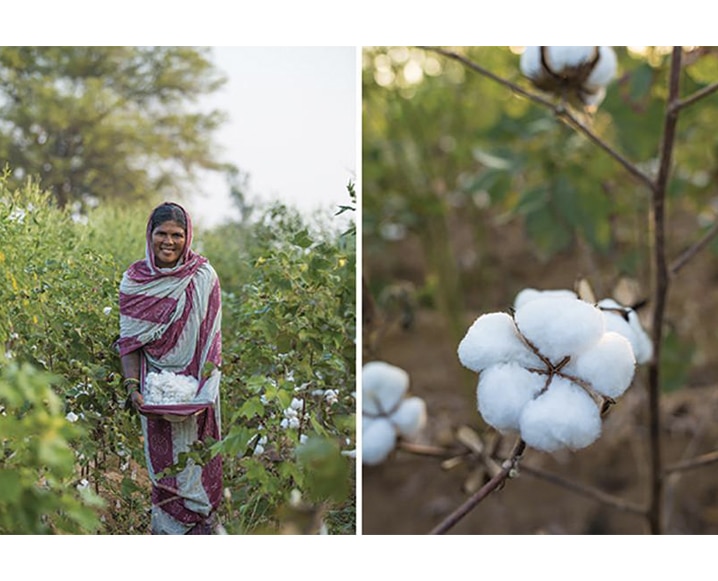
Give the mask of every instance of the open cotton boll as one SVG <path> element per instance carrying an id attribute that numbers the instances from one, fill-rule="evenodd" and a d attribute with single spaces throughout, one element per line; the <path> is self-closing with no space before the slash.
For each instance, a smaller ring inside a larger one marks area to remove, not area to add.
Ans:
<path id="1" fill-rule="evenodd" d="M 536 80 L 543 74 L 540 47 L 538 46 L 526 46 L 520 58 L 520 69 L 523 75 L 531 79 Z"/>
<path id="2" fill-rule="evenodd" d="M 426 405 L 423 399 L 416 397 L 409 397 L 402 402 L 397 410 L 389 418 L 396 428 L 401 436 L 408 438 L 414 438 L 426 423 Z"/>
<path id="3" fill-rule="evenodd" d="M 634 311 L 629 312 L 629 324 L 634 332 L 636 340 L 634 348 L 634 352 L 637 363 L 641 364 L 649 361 L 653 355 L 653 344 L 651 339 L 642 326 L 638 314 Z"/>
<path id="4" fill-rule="evenodd" d="M 592 305 L 579 299 L 556 297 L 540 297 L 525 304 L 515 312 L 515 322 L 520 331 L 542 354 L 556 364 L 566 356 L 582 351 L 599 340 L 604 331 L 604 321 L 601 311 Z"/>
<path id="5" fill-rule="evenodd" d="M 397 438 L 395 427 L 389 419 L 385 418 L 368 418 L 364 417 L 362 431 L 362 463 L 370 465 L 377 465 L 384 461 L 395 447 Z"/>
<path id="6" fill-rule="evenodd" d="M 565 371 L 589 383 L 596 392 L 607 397 L 615 398 L 623 394 L 632 382 L 635 370 L 635 359 L 632 346 L 626 337 L 616 332 L 606 332 L 597 343 L 581 353 L 565 367 Z"/>
<path id="7" fill-rule="evenodd" d="M 513 319 L 507 313 L 489 313 L 481 316 L 473 323 L 460 343 L 458 349 L 458 356 L 461 363 L 466 367 L 477 373 L 492 365 L 514 361 L 523 364 L 528 367 L 534 367 L 541 364 L 540 360 L 532 353 L 519 336 Z"/>
<path id="8" fill-rule="evenodd" d="M 525 304 L 530 301 L 541 297 L 568 298 L 578 299 L 578 295 L 573 291 L 564 289 L 539 290 L 532 288 L 525 288 L 517 294 L 514 303 L 514 309 L 518 309 Z"/>
<path id="9" fill-rule="evenodd" d="M 406 371 L 396 366 L 380 361 L 373 361 L 364 365 L 362 369 L 362 411 L 371 415 L 386 414 L 390 412 L 395 408 L 409 388 L 409 376 Z"/>
<path id="10" fill-rule="evenodd" d="M 653 352 L 653 348 L 652 341 L 643 328 L 637 313 L 632 309 L 623 306 L 612 299 L 603 299 L 598 303 L 598 307 L 602 310 L 607 331 L 613 331 L 622 335 L 628 339 L 633 349 L 636 363 L 641 364 L 645 363 L 651 359 Z M 627 316 L 628 320 L 624 317 Z"/>
<path id="11" fill-rule="evenodd" d="M 527 403 L 520 417 L 520 434 L 526 444 L 536 449 L 548 452 L 553 452 L 563 448 L 574 450 L 586 447 L 595 441 L 601 434 L 601 422 L 598 408 L 590 396 L 580 387 L 561 377 L 554 377 L 547 391 L 537 398 Z"/>
<path id="12" fill-rule="evenodd" d="M 499 431 L 505 431 L 509 430 L 518 431 L 520 416 L 526 404 L 539 394 L 545 383 L 546 376 L 531 372 L 516 363 L 510 363 L 489 367 L 481 373 L 477 388 L 478 409 L 485 421 Z"/>
<path id="13" fill-rule="evenodd" d="M 604 46 L 599 46 L 599 57 L 598 61 L 592 70 L 584 84 L 588 90 L 596 91 L 606 86 L 616 76 L 617 70 L 617 59 L 616 54 L 612 47 Z"/>
<path id="14" fill-rule="evenodd" d="M 577 68 L 584 64 L 588 63 L 591 59 L 595 57 L 595 47 L 591 46 L 550 46 L 545 48 L 545 57 L 546 63 L 550 70 L 558 75 L 566 75 L 573 69 Z"/>

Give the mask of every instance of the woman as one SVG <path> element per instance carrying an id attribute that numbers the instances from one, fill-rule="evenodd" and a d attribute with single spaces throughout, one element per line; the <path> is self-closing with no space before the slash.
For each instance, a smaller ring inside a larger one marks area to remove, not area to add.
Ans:
<path id="1" fill-rule="evenodd" d="M 124 379 L 123 385 L 134 408 L 140 412 L 148 471 L 152 484 L 152 534 L 212 534 L 214 515 L 222 496 L 222 458 L 218 455 L 202 467 L 190 462 L 178 475 L 158 478 L 157 474 L 176 463 L 181 452 L 186 452 L 194 442 L 220 438 L 219 388 L 221 353 L 221 297 L 218 277 L 206 258 L 191 250 L 192 226 L 189 214 L 178 204 L 164 203 L 153 210 L 147 224 L 145 258 L 132 264 L 123 275 L 120 287 L 120 337 L 118 345 Z M 148 373 L 163 371 L 192 376 L 198 381 L 197 397 L 191 403 L 174 407 L 170 416 L 161 408 L 145 405 L 145 379 Z"/>

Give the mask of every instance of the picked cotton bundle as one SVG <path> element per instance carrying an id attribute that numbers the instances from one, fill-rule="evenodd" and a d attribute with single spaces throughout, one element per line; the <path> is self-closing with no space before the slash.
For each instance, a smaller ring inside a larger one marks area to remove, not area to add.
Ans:
<path id="1" fill-rule="evenodd" d="M 195 397 L 198 386 L 198 381 L 193 377 L 186 375 L 180 375 L 164 370 L 159 373 L 151 372 L 146 376 L 143 396 L 146 405 L 172 405 L 192 402 Z"/>

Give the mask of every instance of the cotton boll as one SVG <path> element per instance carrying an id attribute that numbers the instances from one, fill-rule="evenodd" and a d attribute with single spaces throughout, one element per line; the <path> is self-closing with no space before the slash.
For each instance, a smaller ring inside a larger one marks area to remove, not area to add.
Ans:
<path id="1" fill-rule="evenodd" d="M 370 465 L 377 465 L 384 461 L 395 447 L 397 436 L 394 426 L 387 418 L 363 418 L 362 441 L 362 463 Z"/>
<path id="2" fill-rule="evenodd" d="M 602 310 L 607 331 L 614 331 L 626 337 L 630 342 L 633 349 L 636 361 L 639 365 L 645 363 L 651 359 L 653 352 L 653 348 L 652 341 L 643 328 L 637 313 L 632 309 L 623 306 L 612 299 L 604 299 L 598 302 L 598 307 Z M 624 318 L 624 314 L 628 319 Z"/>
<path id="3" fill-rule="evenodd" d="M 391 412 L 397 405 L 408 389 L 409 385 L 409 376 L 407 372 L 400 368 L 381 361 L 374 361 L 364 365 L 362 369 L 362 412 L 372 415 L 385 414 Z"/>
<path id="4" fill-rule="evenodd" d="M 518 430 L 520 415 L 526 405 L 539 394 L 545 383 L 546 376 L 531 372 L 516 363 L 510 363 L 490 367 L 481 373 L 477 389 L 478 408 L 484 420 L 499 431 Z"/>
<path id="5" fill-rule="evenodd" d="M 533 288 L 525 288 L 517 294 L 514 303 L 514 309 L 518 309 L 525 304 L 530 301 L 541 297 L 568 298 L 578 299 L 578 295 L 573 291 L 565 289 L 538 290 Z"/>
<path id="6" fill-rule="evenodd" d="M 599 88 L 588 92 L 586 91 L 580 91 L 581 99 L 583 103 L 586 107 L 593 108 L 597 108 L 601 104 L 605 97 L 606 93 L 605 88 L 601 87 Z"/>
<path id="7" fill-rule="evenodd" d="M 576 449 L 584 448 L 592 443 L 600 436 L 601 422 L 598 408 L 590 396 L 580 387 L 565 379 L 555 376 L 546 392 L 526 405 L 519 421 L 521 436 L 526 444 L 536 449 L 548 452 L 553 452 L 563 448 Z"/>
<path id="8" fill-rule="evenodd" d="M 651 339 L 643 328 L 637 313 L 632 310 L 629 313 L 629 326 L 633 329 L 636 339 L 634 350 L 637 363 L 642 364 L 648 362 L 653 356 L 653 344 Z"/>
<path id="9" fill-rule="evenodd" d="M 591 91 L 596 91 L 604 87 L 616 76 L 617 70 L 617 59 L 616 54 L 612 47 L 602 46 L 599 49 L 599 57 L 598 61 L 592 70 L 585 83 L 584 86 Z"/>
<path id="10" fill-rule="evenodd" d="M 426 423 L 426 405 L 423 399 L 416 397 L 405 398 L 395 413 L 391 414 L 390 419 L 401 436 L 408 438 L 414 438 Z"/>
<path id="11" fill-rule="evenodd" d="M 540 48 L 539 46 L 527 46 L 522 54 L 520 58 L 520 69 L 523 75 L 533 80 L 535 80 L 542 76 L 543 73 Z"/>
<path id="12" fill-rule="evenodd" d="M 587 302 L 577 299 L 558 297 L 540 297 L 525 304 L 515 312 L 515 321 L 520 331 L 542 354 L 554 363 L 560 362 L 565 356 L 580 352 L 599 340 L 604 331 L 604 321 L 601 311 Z"/>
<path id="13" fill-rule="evenodd" d="M 545 56 L 546 63 L 551 71 L 560 76 L 570 76 L 572 69 L 575 69 L 591 61 L 595 54 L 595 47 L 589 46 L 582 47 L 562 46 L 551 46 L 545 48 Z"/>
<path id="14" fill-rule="evenodd" d="M 519 337 L 515 324 L 511 316 L 505 313 L 490 313 L 481 316 L 473 323 L 460 343 L 458 349 L 458 356 L 461 363 L 472 371 L 479 372 L 492 365 L 514 361 L 523 364 L 528 367 L 535 367 L 541 364 L 540 360 L 535 356 Z"/>
<path id="15" fill-rule="evenodd" d="M 567 373 L 574 375 L 589 383 L 596 392 L 607 397 L 615 398 L 623 394 L 633 379 L 635 368 L 635 359 L 633 349 L 628 339 L 619 333 L 607 332 L 602 337 L 599 342 L 577 356 L 565 369 Z"/>

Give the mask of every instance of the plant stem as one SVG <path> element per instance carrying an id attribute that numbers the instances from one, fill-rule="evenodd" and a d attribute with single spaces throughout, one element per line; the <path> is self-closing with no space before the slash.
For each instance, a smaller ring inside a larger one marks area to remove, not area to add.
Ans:
<path id="1" fill-rule="evenodd" d="M 651 301 L 654 306 L 652 320 L 653 357 L 648 366 L 649 415 L 649 430 L 651 465 L 651 477 L 649 509 L 648 514 L 649 527 L 652 534 L 660 534 L 663 529 L 663 480 L 660 435 L 660 368 L 663 322 L 670 279 L 666 258 L 665 237 L 665 204 L 668 179 L 670 174 L 675 133 L 678 117 L 678 109 L 675 105 L 679 99 L 679 87 L 682 47 L 674 47 L 671 59 L 668 102 L 666 108 L 658 174 L 651 198 L 650 227 L 653 240 L 653 296 Z"/>
<path id="2" fill-rule="evenodd" d="M 525 448 L 525 443 L 520 438 L 515 445 L 510 458 L 503 463 L 501 471 L 497 474 L 458 508 L 433 529 L 428 534 L 444 534 L 452 528 L 492 492 L 500 486 L 509 476 L 512 470 L 516 467 L 517 463 Z"/>
<path id="3" fill-rule="evenodd" d="M 718 462 L 718 451 L 714 451 L 695 458 L 670 465 L 665 468 L 664 473 L 667 474 L 675 472 L 685 471 L 697 468 Z"/>
<path id="4" fill-rule="evenodd" d="M 679 100 L 675 103 L 674 108 L 677 111 L 686 107 L 693 104 L 703 98 L 706 97 L 715 92 L 718 91 L 718 83 L 714 83 L 701 89 L 697 91 L 693 94 L 688 97 Z"/>
<path id="5" fill-rule="evenodd" d="M 718 234 L 718 221 L 716 221 L 709 229 L 702 238 L 682 253 L 671 265 L 669 269 L 671 276 L 675 276 L 695 255 L 712 241 Z"/>
<path id="6" fill-rule="evenodd" d="M 623 511 L 646 517 L 646 509 L 639 505 L 608 494 L 598 489 L 569 480 L 557 475 L 530 466 L 522 465 L 521 472 L 562 487 L 597 501 L 607 506 Z"/>

